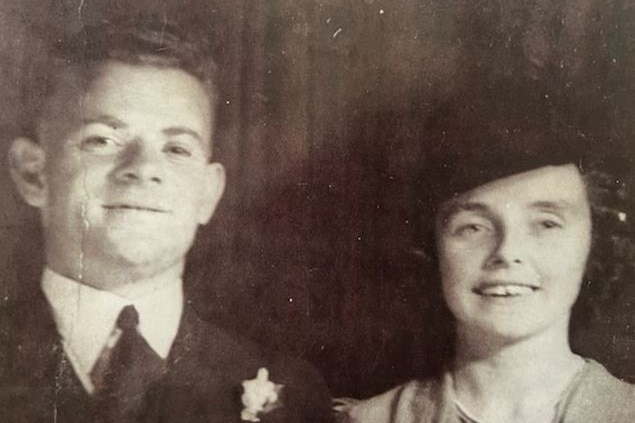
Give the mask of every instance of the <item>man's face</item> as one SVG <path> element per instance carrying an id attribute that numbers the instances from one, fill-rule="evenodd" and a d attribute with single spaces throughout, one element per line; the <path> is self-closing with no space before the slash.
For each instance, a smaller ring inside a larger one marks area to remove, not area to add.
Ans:
<path id="1" fill-rule="evenodd" d="M 437 245 L 444 296 L 461 329 L 503 337 L 508 340 L 522 339 L 556 327 L 567 329 L 571 308 L 579 292 L 591 241 L 591 219 L 585 184 L 576 167 L 572 165 L 544 167 L 497 180 L 474 189 L 443 205 L 437 224 Z"/>
<path id="2" fill-rule="evenodd" d="M 204 87 L 197 79 L 178 69 L 130 65 L 117 62 L 107 62 L 101 66 L 85 91 L 71 77 L 61 85 L 39 127 L 40 145 L 44 152 L 45 162 L 41 178 L 41 196 L 27 201 L 41 209 L 48 265 L 60 273 L 76 278 L 113 269 L 130 269 L 135 277 L 148 277 L 175 266 L 181 266 L 199 225 L 208 221 L 222 192 L 224 177 L 222 166 L 208 163 L 212 130 L 212 108 Z"/>

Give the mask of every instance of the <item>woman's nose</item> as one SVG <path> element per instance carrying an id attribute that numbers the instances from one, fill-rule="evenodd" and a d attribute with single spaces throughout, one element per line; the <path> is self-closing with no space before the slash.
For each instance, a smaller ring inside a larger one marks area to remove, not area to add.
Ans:
<path id="1" fill-rule="evenodd" d="M 525 261 L 525 252 L 528 240 L 520 229 L 502 228 L 498 232 L 492 251 L 486 262 L 486 267 L 490 268 L 505 267 L 521 264 Z"/>

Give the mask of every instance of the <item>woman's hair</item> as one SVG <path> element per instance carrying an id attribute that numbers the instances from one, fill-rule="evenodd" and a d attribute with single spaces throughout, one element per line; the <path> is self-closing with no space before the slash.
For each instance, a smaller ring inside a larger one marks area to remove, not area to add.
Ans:
<path id="1" fill-rule="evenodd" d="M 592 242 L 579 297 L 573 309 L 571 328 L 573 332 L 596 320 L 602 319 L 622 293 L 627 283 L 630 283 L 635 275 L 635 245 L 632 238 L 633 229 L 627 210 L 632 210 L 632 204 L 628 204 L 629 197 L 628 192 L 630 187 L 626 182 L 627 175 L 618 169 L 622 166 L 614 160 L 603 163 L 599 161 L 589 163 L 587 168 L 581 170 L 586 187 L 591 210 L 592 222 Z"/>

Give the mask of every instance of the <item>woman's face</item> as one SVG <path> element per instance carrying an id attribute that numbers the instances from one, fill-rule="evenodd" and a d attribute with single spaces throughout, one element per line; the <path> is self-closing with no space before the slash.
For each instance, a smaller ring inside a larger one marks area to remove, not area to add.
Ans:
<path id="1" fill-rule="evenodd" d="M 584 180 L 574 164 L 539 168 L 493 181 L 465 193 L 443 205 L 436 221 L 437 247 L 444 297 L 460 328 L 513 340 L 527 338 L 551 329 L 567 331 L 571 308 L 578 295 L 591 243 L 591 215 Z"/>

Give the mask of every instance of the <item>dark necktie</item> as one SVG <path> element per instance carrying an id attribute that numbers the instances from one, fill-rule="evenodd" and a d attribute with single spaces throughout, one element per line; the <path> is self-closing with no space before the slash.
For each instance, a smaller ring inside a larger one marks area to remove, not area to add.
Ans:
<path id="1" fill-rule="evenodd" d="M 105 347 L 100 357 L 90 373 L 95 386 L 95 394 L 97 401 L 97 415 L 100 422 L 122 423 L 127 422 L 137 422 L 147 405 L 144 401 L 149 386 L 160 378 L 165 370 L 165 363 L 148 344 L 137 330 L 139 320 L 137 311 L 131 304 L 122 309 L 117 320 L 117 327 L 122 331 L 115 346 L 111 348 Z"/>

